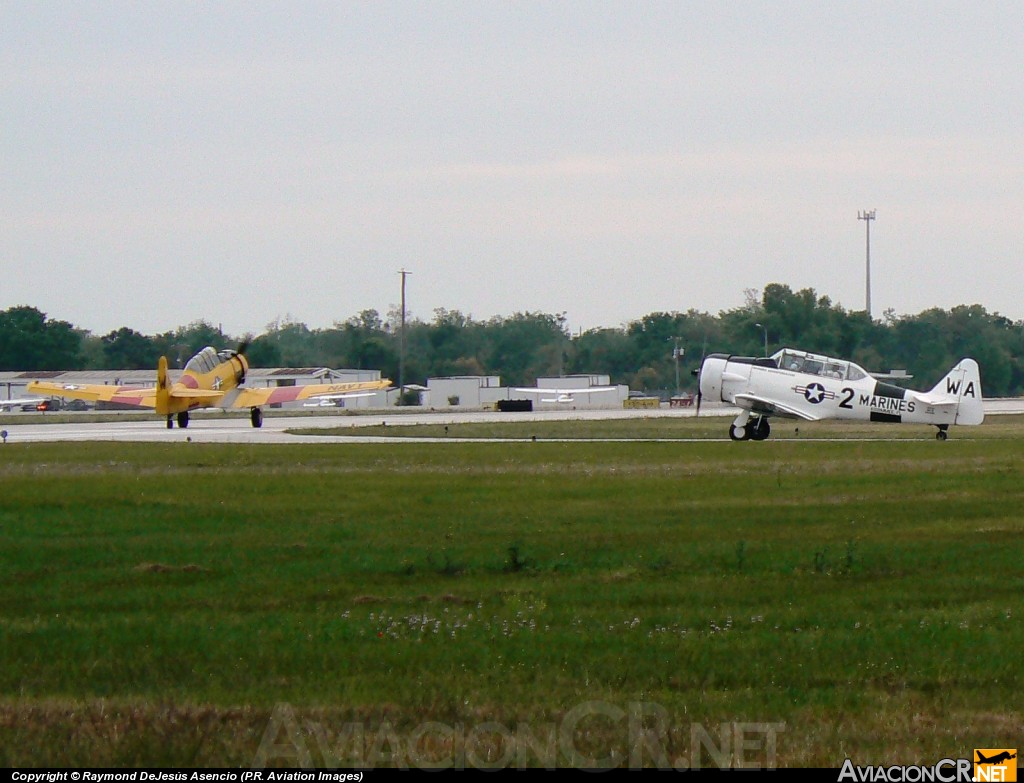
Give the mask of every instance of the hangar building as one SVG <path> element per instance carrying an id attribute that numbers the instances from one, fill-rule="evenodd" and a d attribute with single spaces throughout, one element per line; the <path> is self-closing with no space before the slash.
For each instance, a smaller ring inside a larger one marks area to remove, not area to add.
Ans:
<path id="1" fill-rule="evenodd" d="M 553 394 L 540 394 L 539 389 L 585 389 L 610 386 L 608 375 L 573 375 L 556 377 L 538 378 L 535 392 L 516 391 L 518 387 L 501 386 L 499 376 L 460 376 L 428 379 L 424 404 L 432 408 L 465 407 L 484 407 L 508 400 L 531 400 L 535 409 L 563 409 L 567 406 L 580 409 L 600 409 L 621 408 L 629 393 L 628 386 L 619 384 L 606 391 L 575 395 L 570 402 L 556 402 Z"/>

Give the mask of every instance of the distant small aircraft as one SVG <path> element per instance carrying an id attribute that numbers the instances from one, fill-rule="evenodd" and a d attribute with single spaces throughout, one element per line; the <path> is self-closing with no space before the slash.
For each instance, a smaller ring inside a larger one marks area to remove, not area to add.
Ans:
<path id="1" fill-rule="evenodd" d="M 342 400 L 355 398 L 372 396 L 377 392 L 373 391 L 368 391 L 364 392 L 353 392 L 341 394 L 329 394 L 316 397 L 309 402 L 304 403 L 304 407 L 314 408 L 321 407 L 337 407 Z"/>
<path id="2" fill-rule="evenodd" d="M 729 427 L 732 440 L 764 440 L 770 435 L 769 416 L 812 421 L 833 418 L 880 422 L 932 424 L 938 428 L 937 439 L 945 441 L 950 424 L 980 425 L 984 418 L 979 367 L 975 360 L 965 357 L 929 392 L 917 392 L 882 382 L 852 362 L 785 348 L 770 357 L 760 358 L 733 356 L 719 353 L 707 355 L 697 373 L 699 379 L 698 414 L 702 398 L 730 403 L 743 409 Z"/>
<path id="3" fill-rule="evenodd" d="M 513 391 L 526 394 L 535 394 L 542 395 L 547 394 L 556 396 L 550 397 L 541 397 L 538 401 L 546 403 L 554 403 L 567 404 L 575 402 L 575 395 L 585 395 L 604 392 L 614 391 L 618 387 L 610 386 L 603 387 L 590 387 L 570 389 L 560 388 L 514 388 Z"/>
<path id="4" fill-rule="evenodd" d="M 204 348 L 187 362 L 180 379 L 172 384 L 168 376 L 167 357 L 161 357 L 158 364 L 156 387 L 64 384 L 34 381 L 28 384 L 27 391 L 97 402 L 111 402 L 152 409 L 161 416 L 166 416 L 167 428 L 172 428 L 176 416 L 178 427 L 187 428 L 189 421 L 189 411 L 200 408 L 249 409 L 252 427 L 262 427 L 262 405 L 318 398 L 337 398 L 390 388 L 390 380 L 252 388 L 243 386 L 249 366 L 244 354 L 245 344 L 237 350 Z"/>
<path id="5" fill-rule="evenodd" d="M 41 397 L 25 397 L 21 398 L 7 399 L 0 400 L 0 412 L 9 412 L 18 409 L 25 409 L 36 410 L 39 405 L 50 402 L 47 398 Z"/>

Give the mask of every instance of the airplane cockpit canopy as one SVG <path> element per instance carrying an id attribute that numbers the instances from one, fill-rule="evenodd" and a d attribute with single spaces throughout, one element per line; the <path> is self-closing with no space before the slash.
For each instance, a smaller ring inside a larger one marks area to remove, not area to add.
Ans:
<path id="1" fill-rule="evenodd" d="M 218 352 L 212 347 L 209 346 L 204 348 L 190 359 L 185 366 L 186 371 L 190 370 L 197 374 L 206 374 L 210 372 L 220 364 L 230 359 L 234 354 L 234 352 L 226 349 Z"/>
<path id="2" fill-rule="evenodd" d="M 779 368 L 795 372 L 800 372 L 838 380 L 861 380 L 869 375 L 855 363 L 790 349 L 784 349 L 771 356 Z"/>

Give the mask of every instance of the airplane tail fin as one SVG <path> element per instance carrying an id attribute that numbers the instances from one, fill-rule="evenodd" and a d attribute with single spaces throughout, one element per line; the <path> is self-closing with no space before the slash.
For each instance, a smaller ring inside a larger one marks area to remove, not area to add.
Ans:
<path id="1" fill-rule="evenodd" d="M 957 398 L 956 424 L 973 425 L 982 424 L 984 416 L 979 366 L 974 359 L 964 358 L 932 389 L 931 393 Z"/>
<path id="2" fill-rule="evenodd" d="M 170 384 L 168 374 L 168 364 L 166 356 L 161 356 L 158 364 L 155 408 L 157 414 L 166 415 L 170 412 Z"/>

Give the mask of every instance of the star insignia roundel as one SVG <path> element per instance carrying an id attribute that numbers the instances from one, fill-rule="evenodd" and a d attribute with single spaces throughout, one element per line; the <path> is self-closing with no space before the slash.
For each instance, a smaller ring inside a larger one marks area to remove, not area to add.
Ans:
<path id="1" fill-rule="evenodd" d="M 825 389 L 820 383 L 812 383 L 806 387 L 805 393 L 805 397 L 810 403 L 815 404 L 821 403 L 825 396 Z"/>

